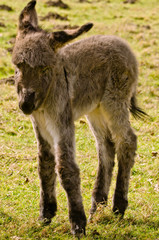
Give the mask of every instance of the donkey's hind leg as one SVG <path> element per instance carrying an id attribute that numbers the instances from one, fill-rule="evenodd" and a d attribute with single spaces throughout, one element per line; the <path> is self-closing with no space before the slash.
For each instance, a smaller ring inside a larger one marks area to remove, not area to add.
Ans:
<path id="1" fill-rule="evenodd" d="M 137 147 L 137 138 L 132 129 L 130 125 L 129 118 L 129 113 L 127 105 L 128 101 L 118 98 L 115 102 L 115 97 L 109 96 L 109 92 L 107 92 L 104 99 L 103 104 L 103 112 L 105 112 L 105 116 L 107 120 L 108 126 L 111 132 L 116 149 L 118 162 L 118 173 L 115 192 L 114 196 L 113 205 L 113 210 L 115 213 L 119 213 L 123 215 L 128 205 L 128 192 L 130 173 L 132 167 L 134 163 L 135 152 Z"/>
<path id="2" fill-rule="evenodd" d="M 106 121 L 104 121 L 104 117 L 101 112 L 99 108 L 94 111 L 87 116 L 88 121 L 96 139 L 97 150 L 98 154 L 98 169 L 97 176 L 92 195 L 92 204 L 90 212 L 90 218 L 96 210 L 97 206 L 98 203 L 105 204 L 107 203 L 108 194 L 111 181 L 113 166 L 114 168 L 114 163 L 115 151 L 114 144 L 112 141 L 111 135 L 106 123 Z"/>
<path id="3" fill-rule="evenodd" d="M 131 168 L 133 167 L 134 163 L 135 152 L 137 147 L 137 138 L 132 129 L 130 127 L 127 131 L 127 136 L 124 140 L 123 138 L 117 148 L 118 168 L 118 173 L 117 177 L 115 193 L 114 192 L 113 207 L 113 211 L 114 213 L 123 215 L 128 205 L 128 193 L 129 183 Z"/>

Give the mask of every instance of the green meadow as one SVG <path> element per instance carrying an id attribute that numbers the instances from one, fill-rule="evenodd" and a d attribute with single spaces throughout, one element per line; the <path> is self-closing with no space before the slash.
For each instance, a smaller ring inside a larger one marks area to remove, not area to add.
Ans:
<path id="1" fill-rule="evenodd" d="M 116 35 L 127 40 L 137 57 L 139 64 L 138 97 L 138 102 L 141 108 L 149 114 L 150 118 L 142 121 L 131 118 L 132 125 L 138 137 L 138 146 L 135 165 L 132 170 L 129 191 L 129 205 L 122 220 L 112 214 L 112 201 L 117 171 L 117 161 L 114 169 L 112 182 L 107 207 L 99 206 L 92 220 L 87 224 L 86 235 L 81 238 L 91 240 L 95 239 L 122 240 L 159 240 L 159 0 L 138 0 L 133 4 L 127 3 L 123 3 L 123 0 L 90 0 L 81 2 L 78 0 L 63 0 L 69 5 L 70 9 L 64 9 L 57 7 L 48 7 L 45 0 L 39 0 L 36 7 L 39 17 L 45 16 L 50 12 L 57 13 L 62 16 L 67 16 L 67 20 L 53 19 L 39 20 L 39 25 L 45 29 L 51 31 L 77 25 L 79 26 L 87 22 L 91 22 L 95 25 L 90 31 L 79 38 L 83 38 L 97 34 Z M 18 108 L 18 104 L 15 86 L 0 81 L 0 239 L 12 239 L 16 240 L 25 239 L 73 239 L 70 230 L 66 195 L 61 185 L 57 181 L 57 192 L 58 206 L 57 215 L 53 218 L 52 223 L 48 226 L 41 225 L 38 220 L 39 212 L 39 183 L 37 167 L 37 145 L 30 119 L 22 114 Z M 76 122 L 76 160 L 80 166 L 82 195 L 86 214 L 88 219 L 91 205 L 91 194 L 96 176 L 98 164 L 94 138 L 84 117 Z M 4 4 L 11 7 L 12 11 L 0 10 L 0 79 L 9 77 L 14 74 L 14 67 L 11 61 L 11 51 L 17 31 L 19 13 L 27 3 L 27 0 L 6 0 L 8 1 L 0 0 L 0 5 Z"/>

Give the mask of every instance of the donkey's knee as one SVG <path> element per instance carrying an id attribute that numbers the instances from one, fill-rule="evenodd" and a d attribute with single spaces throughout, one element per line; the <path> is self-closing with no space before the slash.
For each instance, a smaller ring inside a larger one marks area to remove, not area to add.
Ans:
<path id="1" fill-rule="evenodd" d="M 137 137 L 131 128 L 130 128 L 127 133 L 126 138 L 121 139 L 120 143 L 118 145 L 117 151 L 117 155 L 119 163 L 123 165 L 124 168 L 132 168 L 134 164 L 134 160 L 137 148 Z"/>
<path id="2" fill-rule="evenodd" d="M 72 194 L 78 187 L 79 189 L 80 181 L 80 174 L 78 166 L 73 162 L 69 163 L 65 162 L 60 162 L 62 163 L 58 163 L 56 169 L 58 173 L 60 180 L 61 183 L 67 194 Z"/>

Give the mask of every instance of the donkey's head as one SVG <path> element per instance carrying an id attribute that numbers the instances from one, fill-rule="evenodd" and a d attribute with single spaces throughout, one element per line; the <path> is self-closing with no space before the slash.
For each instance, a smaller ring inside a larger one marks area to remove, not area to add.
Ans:
<path id="1" fill-rule="evenodd" d="M 13 50 L 13 54 L 12 59 L 16 67 L 16 71 L 15 75 L 16 85 L 19 98 L 19 106 L 22 111 L 26 114 L 31 114 L 33 111 L 38 109 L 44 101 L 47 95 L 48 90 L 51 83 L 55 64 L 57 60 L 57 56 L 56 52 L 58 48 L 63 46 L 64 44 L 77 37 L 84 32 L 87 32 L 94 25 L 90 23 L 84 25 L 77 30 L 67 31 L 62 31 L 50 33 L 43 30 L 39 28 L 37 14 L 35 9 L 36 1 L 31 1 L 23 10 L 20 15 L 19 20 L 19 27 L 15 45 Z"/>

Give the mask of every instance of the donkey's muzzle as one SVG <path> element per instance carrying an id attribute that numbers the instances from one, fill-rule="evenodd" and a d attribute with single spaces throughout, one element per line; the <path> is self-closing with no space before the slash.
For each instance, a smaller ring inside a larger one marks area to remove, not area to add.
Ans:
<path id="1" fill-rule="evenodd" d="M 35 97 L 35 92 L 31 92 L 33 93 L 28 93 L 25 95 L 24 100 L 19 102 L 19 108 L 22 110 L 24 114 L 28 114 L 27 115 L 32 113 L 35 108 L 35 103 L 34 105 Z"/>

